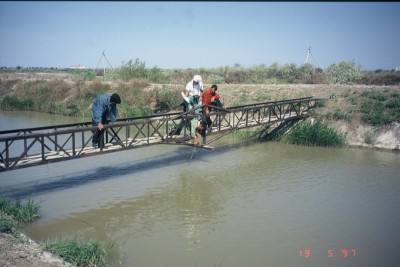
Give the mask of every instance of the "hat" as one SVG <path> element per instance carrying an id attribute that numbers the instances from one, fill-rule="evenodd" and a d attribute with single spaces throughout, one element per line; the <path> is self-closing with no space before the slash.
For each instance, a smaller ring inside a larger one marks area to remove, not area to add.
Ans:
<path id="1" fill-rule="evenodd" d="M 119 95 L 115 93 L 113 94 L 112 94 L 110 98 L 110 102 L 117 103 L 115 104 L 119 104 L 121 103 L 121 99 Z"/>
<path id="2" fill-rule="evenodd" d="M 196 82 L 201 82 L 202 80 L 201 76 L 200 75 L 196 75 L 193 77 L 193 81 Z"/>

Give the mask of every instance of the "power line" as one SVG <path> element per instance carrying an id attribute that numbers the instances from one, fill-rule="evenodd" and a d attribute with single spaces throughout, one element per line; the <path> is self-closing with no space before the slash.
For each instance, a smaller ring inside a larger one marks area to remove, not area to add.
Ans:
<path id="1" fill-rule="evenodd" d="M 323 70 L 323 69 L 314 57 L 311 52 L 311 47 L 310 45 L 308 52 L 305 63 L 308 63 L 309 56 L 311 55 L 311 56 L 318 66 Z"/>
<path id="2" fill-rule="evenodd" d="M 107 61 L 108 64 L 111 68 L 112 70 L 113 68 L 112 66 L 105 55 L 105 52 L 103 51 L 99 61 L 94 71 L 96 74 L 96 71 L 100 63 L 103 58 Z M 103 68 L 103 79 L 105 79 L 105 68 Z"/>
<path id="3" fill-rule="evenodd" d="M 112 69 L 113 69 L 112 65 L 111 65 L 105 55 L 105 53 L 103 50 L 102 55 L 95 69 L 95 71 L 96 71 L 103 57 L 105 59 L 111 68 Z"/>

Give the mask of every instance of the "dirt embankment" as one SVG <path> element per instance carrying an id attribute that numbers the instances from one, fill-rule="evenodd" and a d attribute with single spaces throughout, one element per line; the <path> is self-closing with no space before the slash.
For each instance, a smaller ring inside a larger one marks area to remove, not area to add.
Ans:
<path id="1" fill-rule="evenodd" d="M 359 110 L 359 105 L 352 104 L 350 100 L 359 98 L 365 91 L 382 92 L 397 92 L 400 96 L 400 86 L 375 86 L 353 85 L 328 85 L 324 84 L 310 85 L 289 84 L 281 85 L 220 85 L 217 91 L 221 96 L 227 106 L 232 106 L 242 103 L 249 103 L 297 98 L 311 96 L 318 98 L 326 99 L 324 106 L 316 109 L 316 116 L 325 116 L 329 114 L 333 114 L 337 110 L 346 115 L 346 119 L 335 120 L 335 119 L 326 120 L 327 123 L 340 131 L 347 134 L 347 141 L 349 146 L 394 150 L 399 152 L 400 146 L 400 122 L 394 122 L 388 125 L 378 127 L 365 123 L 361 119 L 362 115 Z"/>
<path id="2" fill-rule="evenodd" d="M 325 120 L 326 123 L 343 133 L 347 134 L 347 144 L 350 146 L 400 151 L 400 122 L 394 122 L 388 125 L 382 126 L 374 126 L 366 123 L 361 120 L 360 103 L 357 105 L 352 104 L 350 100 L 359 98 L 365 92 L 395 92 L 400 96 L 400 85 L 394 86 L 377 86 L 355 85 L 304 84 L 220 84 L 217 91 L 221 96 L 222 101 L 227 107 L 260 102 L 291 99 L 305 97 L 311 97 L 325 99 L 325 105 L 316 109 L 316 117 L 326 117 L 338 110 L 345 115 L 346 119 L 329 119 Z M 183 85 L 168 85 L 172 88 L 178 90 L 183 89 Z M 153 84 L 147 89 L 161 88 L 162 86 Z M 205 84 L 205 88 L 211 87 L 211 84 Z"/>
<path id="3" fill-rule="evenodd" d="M 61 259 L 55 256 L 41 250 L 38 244 L 24 237 L 18 239 L 8 234 L 0 233 L 0 266 L 19 267 L 62 267 L 73 266 L 66 263 Z"/>

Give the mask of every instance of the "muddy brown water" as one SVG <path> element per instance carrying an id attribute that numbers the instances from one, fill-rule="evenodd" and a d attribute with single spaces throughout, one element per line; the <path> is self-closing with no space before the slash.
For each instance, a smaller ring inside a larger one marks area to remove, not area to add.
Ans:
<path id="1" fill-rule="evenodd" d="M 111 266 L 348 266 L 396 266 L 400 260 L 398 249 L 400 242 L 400 154 L 387 151 L 347 148 L 338 149 L 287 145 L 273 142 L 263 143 L 246 143 L 229 136 L 215 144 L 213 151 L 183 146 L 160 145 L 0 173 L 0 193 L 10 197 L 32 196 L 34 200 L 41 201 L 41 218 L 26 228 L 27 235 L 36 241 L 59 237 L 78 237 L 116 243 L 110 259 Z M 16 120 L 14 116 L 11 121 L 27 126 L 34 119 L 22 115 Z M 48 125 L 53 121 L 40 115 L 41 123 Z M 7 122 L 7 114 L 1 113 L 0 122 Z M 69 123 L 61 117 L 56 119 L 57 123 Z"/>

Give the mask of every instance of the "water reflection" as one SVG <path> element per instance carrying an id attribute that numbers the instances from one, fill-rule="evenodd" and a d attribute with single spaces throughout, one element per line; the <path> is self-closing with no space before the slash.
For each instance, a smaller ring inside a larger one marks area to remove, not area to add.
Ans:
<path id="1" fill-rule="evenodd" d="M 221 197 L 222 193 L 209 177 L 203 177 L 201 172 L 192 172 L 186 169 L 179 174 L 175 183 L 159 190 L 152 190 L 147 194 L 137 197 L 123 200 L 113 204 L 108 204 L 104 207 L 94 208 L 82 213 L 73 213 L 53 221 L 31 227 L 30 232 L 34 238 L 46 238 L 62 229 L 62 234 L 69 236 L 77 234 L 88 237 L 96 236 L 102 240 L 126 242 L 127 239 L 134 238 L 150 237 L 162 228 L 171 228 L 172 231 L 176 231 L 176 224 L 180 225 L 176 238 L 187 240 L 187 249 L 191 250 L 201 247 L 201 225 L 212 220 L 222 208 L 223 198 Z"/>
<path id="2" fill-rule="evenodd" d="M 136 173 L 143 172 L 190 161 L 199 162 L 198 164 L 206 160 L 208 153 L 201 149 L 188 149 L 188 147 L 179 146 L 176 150 L 167 154 L 155 155 L 144 160 L 136 161 L 132 164 L 123 163 L 123 164 L 108 166 L 100 166 L 93 169 L 87 169 L 82 172 L 63 175 L 55 175 L 52 178 L 42 182 L 37 180 L 29 182 L 24 181 L 23 184 L 19 184 L 12 186 L 4 187 L 0 187 L 0 194 L 12 198 L 16 198 L 27 197 L 33 194 L 37 195 L 75 187 L 106 180 L 113 179 L 126 175 L 135 175 Z M 234 149 L 229 145 L 224 146 L 215 150 L 213 154 L 227 153 L 230 149 Z M 80 160 L 84 161 L 88 159 L 73 159 L 76 161 Z M 64 163 L 53 163 L 62 166 Z M 193 159 L 193 153 L 196 152 L 196 155 Z"/>

